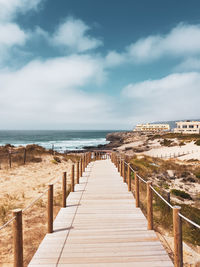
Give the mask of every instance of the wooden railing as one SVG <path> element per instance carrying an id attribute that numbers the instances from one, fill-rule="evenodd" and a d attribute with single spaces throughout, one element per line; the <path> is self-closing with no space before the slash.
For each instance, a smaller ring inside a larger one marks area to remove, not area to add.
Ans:
<path id="1" fill-rule="evenodd" d="M 47 189 L 36 199 L 32 202 L 24 209 L 16 209 L 12 211 L 13 216 L 10 220 L 0 227 L 0 231 L 9 225 L 9 224 L 13 223 L 13 249 L 14 253 L 13 266 L 16 267 L 23 267 L 23 261 L 24 263 L 23 254 L 24 249 L 23 244 L 23 223 L 22 225 L 23 217 L 23 213 L 29 209 L 47 193 L 48 194 L 47 201 L 47 233 L 53 233 L 53 212 L 54 186 L 60 179 L 60 177 L 57 181 L 52 184 L 49 184 Z M 79 184 L 79 180 L 83 175 L 89 163 L 94 160 L 100 160 L 108 158 L 109 156 L 102 152 L 87 152 L 89 153 L 84 153 L 80 160 L 71 166 L 70 180 L 70 191 L 74 193 L 75 184 Z M 62 180 L 62 206 L 63 208 L 67 207 L 66 199 L 67 197 L 67 173 L 63 171 Z"/>
<path id="2" fill-rule="evenodd" d="M 200 225 L 197 224 L 181 214 L 181 206 L 172 206 L 166 199 L 161 196 L 153 186 L 151 181 L 147 181 L 137 174 L 137 172 L 131 167 L 130 163 L 127 163 L 121 156 L 116 153 L 111 153 L 111 160 L 114 164 L 120 173 L 123 178 L 123 182 L 127 182 L 128 186 L 128 190 L 131 191 L 131 172 L 135 173 L 134 174 L 135 186 L 134 185 L 135 205 L 136 207 L 140 207 L 140 197 L 139 184 L 139 180 L 147 185 L 147 223 L 148 221 L 147 228 L 149 230 L 153 230 L 153 192 L 164 202 L 168 205 L 168 207 L 172 209 L 173 213 L 173 226 L 174 248 L 174 267 L 183 267 L 183 258 L 182 223 L 182 219 L 189 223 L 198 229 L 200 229 Z M 127 167 L 127 176 L 125 170 L 125 164 Z"/>
<path id="3" fill-rule="evenodd" d="M 128 191 L 132 191 L 131 174 L 132 172 L 134 175 L 134 189 L 135 203 L 136 207 L 140 207 L 140 189 L 139 181 L 146 184 L 147 192 L 147 229 L 152 231 L 154 227 L 153 210 L 153 192 L 163 201 L 167 204 L 169 208 L 173 210 L 173 224 L 174 246 L 174 261 L 175 267 L 179 267 L 183 266 L 182 237 L 182 219 L 186 221 L 191 224 L 198 229 L 200 229 L 200 226 L 194 222 L 190 220 L 181 214 L 181 207 L 177 206 L 172 206 L 166 199 L 161 196 L 153 186 L 151 181 L 146 181 L 131 167 L 130 163 L 127 162 L 116 153 L 111 153 L 111 160 L 116 167 L 120 174 L 123 178 L 123 181 L 127 183 L 128 187 Z M 59 179 L 53 184 L 49 184 L 47 189 L 36 199 L 32 202 L 24 209 L 17 209 L 13 211 L 13 217 L 6 223 L 0 227 L 0 231 L 6 227 L 11 223 L 13 223 L 14 267 L 23 267 L 23 234 L 22 219 L 23 213 L 31 207 L 48 192 L 47 209 L 47 233 L 53 233 L 53 202 L 54 194 L 53 196 L 54 186 L 60 179 Z M 92 161 L 97 160 L 101 160 L 110 158 L 110 154 L 105 152 L 100 152 L 96 151 L 92 153 L 90 152 L 84 154 L 81 158 L 76 164 L 72 164 L 70 175 L 71 184 L 70 191 L 74 193 L 74 186 L 79 183 L 79 180 L 83 175 L 88 165 Z M 66 199 L 67 195 L 67 173 L 63 171 L 62 180 L 62 206 L 63 208 L 67 207 Z"/>

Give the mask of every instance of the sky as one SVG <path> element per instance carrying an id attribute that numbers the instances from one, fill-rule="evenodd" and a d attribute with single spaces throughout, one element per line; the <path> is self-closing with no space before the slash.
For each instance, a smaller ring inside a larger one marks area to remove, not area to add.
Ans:
<path id="1" fill-rule="evenodd" d="M 0 129 L 69 129 L 82 130 L 125 129 L 130 130 L 138 123 L 199 118 L 200 104 L 200 0 L 150 0 L 10 0 L 0 0 Z"/>

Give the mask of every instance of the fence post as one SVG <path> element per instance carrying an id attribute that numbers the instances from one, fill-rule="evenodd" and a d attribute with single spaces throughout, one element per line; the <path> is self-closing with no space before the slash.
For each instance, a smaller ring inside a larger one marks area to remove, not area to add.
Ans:
<path id="1" fill-rule="evenodd" d="M 118 172 L 120 172 L 120 162 L 118 156 L 117 158 L 117 162 Z"/>
<path id="2" fill-rule="evenodd" d="M 12 212 L 15 219 L 13 222 L 13 240 L 14 258 L 14 267 L 23 267 L 23 239 L 22 222 L 22 210 L 20 209 L 16 209 Z"/>
<path id="3" fill-rule="evenodd" d="M 120 158 L 120 176 L 122 176 L 122 160 Z"/>
<path id="4" fill-rule="evenodd" d="M 85 172 L 85 153 L 83 156 L 83 172 Z"/>
<path id="5" fill-rule="evenodd" d="M 12 155 L 10 151 L 9 151 L 8 155 L 9 159 L 9 166 L 11 169 L 12 165 Z"/>
<path id="6" fill-rule="evenodd" d="M 83 166 L 82 157 L 80 160 L 80 177 L 82 177 L 83 170 Z"/>
<path id="7" fill-rule="evenodd" d="M 123 181 L 125 184 L 126 180 L 126 169 L 125 160 L 123 160 Z"/>
<path id="8" fill-rule="evenodd" d="M 66 206 L 66 172 L 63 172 L 62 187 L 62 207 L 65 208 Z"/>
<path id="9" fill-rule="evenodd" d="M 71 192 L 74 192 L 74 165 L 73 163 L 71 170 Z"/>
<path id="10" fill-rule="evenodd" d="M 182 230 L 181 219 L 179 215 L 181 208 L 180 206 L 174 206 L 173 209 L 173 225 L 174 243 L 174 266 L 177 267 L 181 267 L 183 266 L 182 253 Z"/>
<path id="11" fill-rule="evenodd" d="M 152 183 L 151 181 L 147 181 L 147 215 L 148 225 L 147 229 L 149 230 L 153 230 L 153 213 L 152 198 L 152 188 L 151 190 Z"/>
<path id="12" fill-rule="evenodd" d="M 52 233 L 53 231 L 53 184 L 49 184 L 48 187 L 48 233 Z"/>
<path id="13" fill-rule="evenodd" d="M 131 191 L 131 179 L 130 166 L 130 162 L 128 165 L 127 177 L 128 183 L 128 191 Z"/>
<path id="14" fill-rule="evenodd" d="M 77 162 L 77 184 L 79 184 L 79 162 Z"/>
<path id="15" fill-rule="evenodd" d="M 137 174 L 135 171 L 134 175 L 135 181 L 135 203 L 136 207 L 139 207 L 139 177 L 138 179 Z"/>
<path id="16" fill-rule="evenodd" d="M 170 192 L 167 192 L 167 202 L 170 203 L 171 201 L 171 199 Z M 168 205 L 167 208 L 168 206 L 168 211 L 170 211 L 170 207 Z"/>
<path id="17" fill-rule="evenodd" d="M 26 147 L 24 150 L 24 166 L 26 163 Z"/>

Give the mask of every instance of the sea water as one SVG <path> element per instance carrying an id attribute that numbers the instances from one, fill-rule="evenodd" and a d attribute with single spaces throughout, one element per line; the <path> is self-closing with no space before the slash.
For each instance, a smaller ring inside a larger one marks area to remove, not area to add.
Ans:
<path id="1" fill-rule="evenodd" d="M 6 131 L 1 129 L 0 134 L 0 145 L 10 144 L 16 146 L 25 146 L 28 144 L 36 144 L 41 146 L 47 149 L 51 149 L 53 145 L 56 151 L 62 152 L 70 150 L 80 150 L 87 146 L 96 146 L 101 144 L 105 144 L 110 143 L 106 139 L 106 135 L 111 132 L 114 132 L 109 130 L 103 131 L 88 130 L 82 131 L 56 130 L 10 130 Z"/>

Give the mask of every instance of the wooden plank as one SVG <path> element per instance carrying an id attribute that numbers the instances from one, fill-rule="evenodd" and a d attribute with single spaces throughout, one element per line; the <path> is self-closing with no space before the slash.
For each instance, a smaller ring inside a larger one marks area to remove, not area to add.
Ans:
<path id="1" fill-rule="evenodd" d="M 140 209 L 135 207 L 135 201 L 131 192 L 128 192 L 127 185 L 123 183 L 123 180 L 110 160 L 104 160 L 91 163 L 84 174 L 84 178 L 80 178 L 80 184 L 75 186 L 75 192 L 71 192 L 67 200 L 67 207 L 60 210 L 54 222 L 54 227 L 55 231 L 51 234 L 47 234 L 29 265 L 30 267 L 49 266 L 80 266 L 84 267 L 119 266 L 138 266 L 148 266 L 173 266 L 172 263 L 154 231 L 148 231 L 146 219 Z"/>

